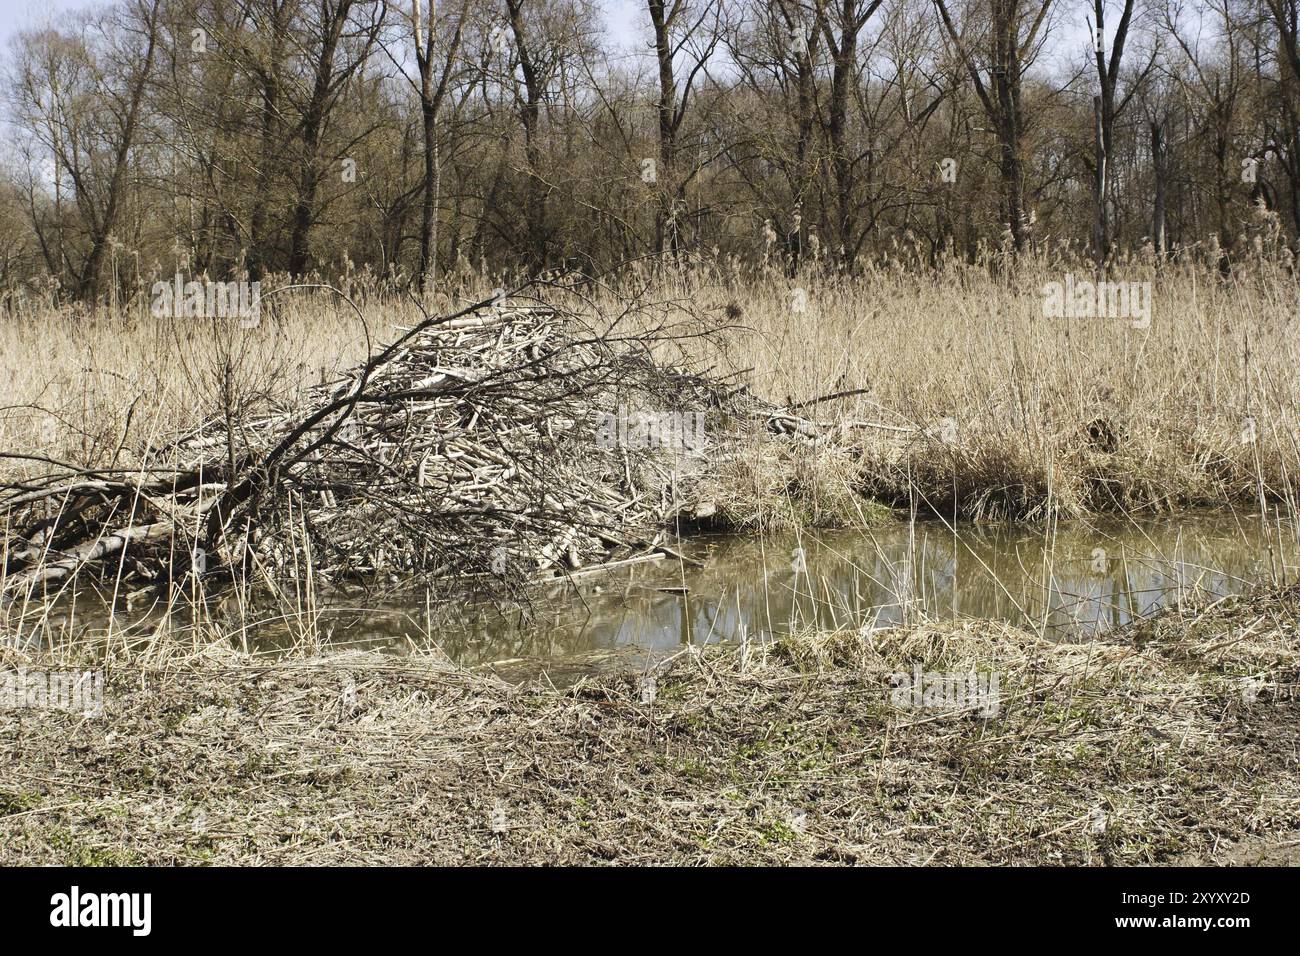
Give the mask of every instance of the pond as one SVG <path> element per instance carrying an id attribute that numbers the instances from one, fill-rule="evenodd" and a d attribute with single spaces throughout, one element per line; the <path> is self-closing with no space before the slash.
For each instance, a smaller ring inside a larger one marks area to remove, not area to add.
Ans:
<path id="1" fill-rule="evenodd" d="M 1264 526 L 1258 515 L 1217 513 L 1170 518 L 1079 521 L 1046 530 L 1015 526 L 949 526 L 942 522 L 901 523 L 870 531 L 807 532 L 796 536 L 700 536 L 681 543 L 683 552 L 703 566 L 668 559 L 590 575 L 548 589 L 529 607 L 502 611 L 484 602 L 439 600 L 434 594 L 357 606 L 343 602 L 317 609 L 316 623 L 330 645 L 392 649 L 433 644 L 459 664 L 476 665 L 507 660 L 588 666 L 605 658 L 621 661 L 669 654 L 687 645 L 762 639 L 811 627 L 885 627 L 917 617 L 998 619 L 1012 622 L 1059 640 L 1085 639 L 1194 596 L 1235 594 L 1254 583 L 1296 577 L 1298 528 L 1290 521 Z M 296 626 L 261 629 L 255 642 L 266 650 L 298 639 Z"/>

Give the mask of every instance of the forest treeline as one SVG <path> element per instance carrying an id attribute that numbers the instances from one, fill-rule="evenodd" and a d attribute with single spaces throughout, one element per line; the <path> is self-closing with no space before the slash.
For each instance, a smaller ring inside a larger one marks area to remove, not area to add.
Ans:
<path id="1" fill-rule="evenodd" d="M 0 160 L 0 289 L 9 301 L 25 295 L 96 302 L 131 295 L 176 272 L 219 279 L 366 273 L 386 282 L 419 284 L 457 270 L 601 269 L 647 255 L 851 270 L 887 260 L 923 266 L 940 260 L 1058 249 L 1102 263 L 1131 255 L 1204 254 L 1223 268 L 1263 247 L 1294 250 L 1300 225 L 1300 56 L 1296 0 L 632 0 L 633 27 L 612 33 L 600 3 L 584 0 L 119 0 L 17 35 L 3 54 L 3 113 L 11 132 Z"/>

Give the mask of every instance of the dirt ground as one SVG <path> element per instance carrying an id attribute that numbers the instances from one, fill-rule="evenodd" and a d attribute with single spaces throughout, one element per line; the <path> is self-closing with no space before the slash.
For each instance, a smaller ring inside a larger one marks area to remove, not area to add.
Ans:
<path id="1" fill-rule="evenodd" d="M 116 663 L 106 671 L 102 716 L 12 707 L 0 710 L 0 864 L 552 864 L 997 864 L 1296 863 L 1300 824 L 1300 643 L 1296 614 L 1300 591 L 1293 586 L 1165 615 L 1098 643 L 1057 645 L 997 623 L 923 624 L 871 634 L 807 634 L 770 646 L 682 653 L 647 674 L 601 673 L 559 689 L 542 679 L 521 685 L 425 659 L 354 653 L 266 664 L 217 650 L 147 667 Z M 955 698 L 899 691 L 899 676 L 975 674 L 974 695 Z M 33 671 L 42 663 L 8 654 L 3 668 Z"/>
<path id="2" fill-rule="evenodd" d="M 1223 845 L 1203 853 L 1190 853 L 1178 859 L 1177 863 L 1188 866 L 1266 866 L 1289 867 L 1300 866 L 1300 829 L 1267 834 L 1263 836 L 1247 836 L 1236 842 Z"/>

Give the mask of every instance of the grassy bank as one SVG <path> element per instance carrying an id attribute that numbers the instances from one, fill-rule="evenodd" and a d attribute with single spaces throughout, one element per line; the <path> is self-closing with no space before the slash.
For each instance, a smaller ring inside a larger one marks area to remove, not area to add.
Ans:
<path id="1" fill-rule="evenodd" d="M 262 665 L 226 651 L 109 670 L 102 718 L 0 709 L 0 863 L 786 863 L 1159 863 L 1198 854 L 1209 859 L 1243 836 L 1259 841 L 1300 824 L 1300 624 L 1300 589 L 1292 587 L 1161 616 L 1097 644 L 1052 644 L 1001 624 L 924 624 L 873 634 L 808 634 L 772 647 L 681 654 L 659 668 L 652 693 L 641 675 L 601 674 L 564 689 L 508 683 L 425 660 L 351 654 Z M 891 689 L 891 673 L 920 671 L 997 676 L 996 707 L 918 708 Z M 6 668 L 40 666 L 7 651 Z"/>

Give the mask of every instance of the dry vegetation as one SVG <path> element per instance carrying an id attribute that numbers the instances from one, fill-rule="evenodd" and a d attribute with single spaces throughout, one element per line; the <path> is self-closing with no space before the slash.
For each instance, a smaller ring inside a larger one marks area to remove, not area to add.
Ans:
<path id="1" fill-rule="evenodd" d="M 740 527 L 857 522 L 861 496 L 951 514 L 1022 518 L 1235 502 L 1293 502 L 1297 461 L 1297 368 L 1300 364 L 1300 285 L 1283 265 L 1261 260 L 1254 272 L 1227 283 L 1197 266 L 1127 267 L 1124 280 L 1153 282 L 1151 328 L 1135 329 L 1128 320 L 1043 318 L 1041 288 L 1074 268 L 1055 262 L 1023 263 L 1001 278 L 957 265 L 936 277 L 879 269 L 857 278 L 732 274 L 719 263 L 643 281 L 632 269 L 616 285 L 588 288 L 585 308 L 620 316 L 629 298 L 666 314 L 689 307 L 701 327 L 727 330 L 695 350 L 714 371 L 739 374 L 757 396 L 782 405 L 845 391 L 850 397 L 803 408 L 801 414 L 850 428 L 858 453 L 792 457 L 756 445 L 750 458 L 717 463 L 719 518 Z M 157 445 L 209 417 L 240 415 L 258 404 L 300 405 L 309 386 L 331 378 L 367 353 L 367 335 L 345 304 L 330 293 L 297 291 L 269 298 L 262 327 L 246 331 L 229 322 L 56 314 L 0 324 L 0 366 L 8 370 L 0 397 L 0 447 L 96 467 L 146 464 Z M 361 306 L 374 342 L 384 342 L 420 317 L 413 304 L 345 285 Z M 455 281 L 462 300 L 491 291 L 492 279 L 461 276 Z M 13 477 L 37 474 L 45 463 L 9 458 L 3 465 Z M 546 296 L 565 305 L 574 293 L 551 289 Z M 806 307 L 796 312 L 796 289 L 806 291 Z M 454 302 L 442 295 L 432 307 L 449 311 Z"/>
<path id="2" fill-rule="evenodd" d="M 1252 834 L 1264 838 L 1300 825 L 1299 591 L 1293 588 L 1174 613 L 1102 642 L 1057 645 L 1000 624 L 918 625 L 872 634 L 810 634 L 773 646 L 683 654 L 659 666 L 656 697 L 648 702 L 639 675 L 592 676 L 560 691 L 541 682 L 518 686 L 431 660 L 352 654 L 265 665 L 227 651 L 108 668 L 103 719 L 0 709 L 0 762 L 11 769 L 0 784 L 0 863 L 776 863 L 1152 863 L 1192 854 L 1215 860 L 1221 844 Z M 995 716 L 895 709 L 887 675 L 918 665 L 927 670 L 997 672 L 1001 707 Z M 6 666 L 41 666 L 9 652 Z"/>
<path id="3" fill-rule="evenodd" d="M 633 52 L 580 0 L 415 5 L 151 0 L 106 8 L 16 36 L 6 69 L 7 115 L 19 136 L 0 193 L 0 666 L 105 666 L 110 710 L 105 720 L 0 708 L 0 863 L 845 862 L 1146 863 L 1216 853 L 1219 841 L 1299 825 L 1296 590 L 1290 579 L 1300 464 L 1300 290 L 1296 24 L 1283 8 L 1206 11 L 1207 34 L 1189 44 L 1178 2 L 1150 4 L 1130 26 L 1134 2 L 1095 5 L 1101 48 L 1054 55 L 1073 33 L 1051 5 L 915 0 L 640 4 Z M 1273 590 L 1147 623 L 1089 645 L 1055 644 L 1000 623 L 913 624 L 878 634 L 812 633 L 764 647 L 678 655 L 647 702 L 636 674 L 589 676 L 568 689 L 508 683 L 427 657 L 318 656 L 317 587 L 359 577 L 369 587 L 500 575 L 490 554 L 525 534 L 509 557 L 557 575 L 673 552 L 668 535 L 701 527 L 754 531 L 868 525 L 901 513 L 1042 523 L 1110 511 L 1137 516 L 1219 504 L 1257 515 L 1267 536 Z M 689 474 L 595 455 L 575 424 L 622 401 L 708 414 L 712 441 Z M 1003 710 L 988 719 L 894 711 L 884 681 L 912 666 L 1000 674 Z M 153 281 L 260 281 L 260 321 L 154 318 Z M 1044 286 L 1093 275 L 1151 287 L 1151 320 L 1044 317 Z M 538 310 L 482 324 L 451 342 L 430 334 L 387 365 L 374 359 L 421 321 L 490 297 L 517 272 L 545 276 L 525 293 Z M 551 346 L 561 312 L 641 335 L 635 357 Z M 271 619 L 295 648 L 275 663 L 233 652 Z M 524 364 L 545 377 L 509 379 L 479 406 L 478 377 Z M 93 624 L 74 629 L 85 582 L 99 588 Z M 360 394 L 374 369 L 383 400 L 353 415 Z M 228 571 L 211 590 L 197 554 Z M 545 272 L 575 262 L 604 280 Z"/>
<path id="4" fill-rule="evenodd" d="M 1297 282 L 1280 263 L 1264 260 L 1229 284 L 1194 266 L 1128 266 L 1131 279 L 1153 282 L 1151 327 L 1139 330 L 1123 319 L 1044 319 L 1041 287 L 1063 277 L 1067 264 L 1043 261 L 1029 267 L 1023 259 L 1000 274 L 955 265 L 935 277 L 881 269 L 853 279 L 825 274 L 799 285 L 773 273 L 733 275 L 717 264 L 650 276 L 632 268 L 611 285 L 543 284 L 537 296 L 588 315 L 675 333 L 655 348 L 664 367 L 688 366 L 753 392 L 752 397 L 794 410 L 793 429 L 816 424 L 817 434 L 773 442 L 772 431 L 742 420 L 714 421 L 740 439 L 715 448 L 683 499 L 685 523 L 764 531 L 802 526 L 868 526 L 894 507 L 971 518 L 1038 520 L 1104 511 L 1136 513 L 1229 503 L 1276 524 L 1294 516 L 1297 451 Z M 28 494 L 61 468 L 121 469 L 119 477 L 149 480 L 141 468 L 176 466 L 177 440 L 207 422 L 208 434 L 257 438 L 269 416 L 289 422 L 320 397 L 318 388 L 420 320 L 420 309 L 362 284 L 344 288 L 365 322 L 334 292 L 295 289 L 267 298 L 261 326 L 246 330 L 234 322 L 165 322 L 145 316 L 55 315 L 39 329 L 23 321 L 0 324 L 0 364 L 16 370 L 0 403 L 0 449 L 11 494 Z M 168 632 L 173 605 L 190 603 L 192 580 L 108 618 L 105 642 L 149 642 Z M 45 644 L 61 641 L 62 616 L 38 595 L 3 608 L 3 627 Z M 295 581 L 278 595 L 275 612 L 312 632 L 316 556 L 288 562 Z M 495 540 L 460 534 L 425 551 L 458 556 L 462 571 L 488 568 Z M 442 314 L 502 283 L 500 277 L 454 275 L 432 308 Z M 245 647 L 249 624 L 243 611 L 236 623 L 212 627 L 210 639 Z M 8 523 L 6 558 L 33 549 Z M 140 599 L 113 564 L 107 590 Z M 339 525 L 379 534 L 357 515 L 341 514 Z M 420 462 L 414 448 L 402 446 L 395 460 Z M 195 636 L 205 634 L 209 614 L 200 608 Z M 807 293 L 802 310 L 792 309 L 798 288 Z M 1279 528 L 1275 539 L 1285 548 L 1295 540 Z M 406 433 L 429 438 L 423 424 Z"/>

